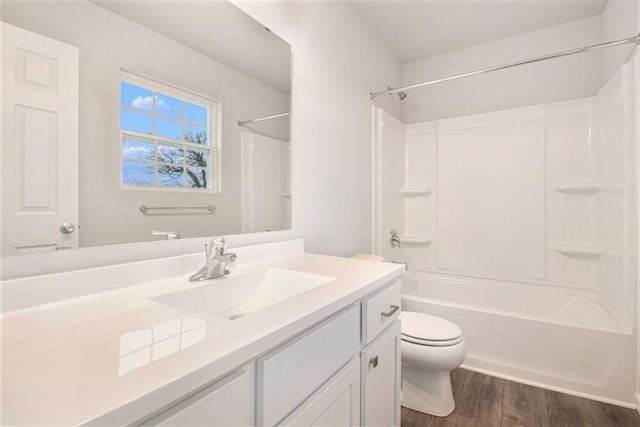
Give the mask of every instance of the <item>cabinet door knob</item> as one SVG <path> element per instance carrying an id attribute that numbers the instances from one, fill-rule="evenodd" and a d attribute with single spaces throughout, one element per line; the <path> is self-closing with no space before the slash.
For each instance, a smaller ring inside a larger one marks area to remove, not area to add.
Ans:
<path id="1" fill-rule="evenodd" d="M 396 305 L 391 305 L 390 308 L 390 310 L 386 312 L 382 312 L 381 315 L 383 317 L 390 317 L 399 310 L 400 307 Z"/>
<path id="2" fill-rule="evenodd" d="M 376 368 L 378 365 L 378 356 L 375 356 L 369 360 L 369 365 L 374 368 Z"/>

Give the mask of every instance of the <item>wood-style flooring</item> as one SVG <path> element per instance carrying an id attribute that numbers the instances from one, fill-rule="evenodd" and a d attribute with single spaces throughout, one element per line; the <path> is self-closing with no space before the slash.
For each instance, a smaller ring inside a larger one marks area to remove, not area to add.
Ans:
<path id="1" fill-rule="evenodd" d="M 458 368 L 451 375 L 453 390 L 457 408 L 447 417 L 441 418 L 402 408 L 402 427 L 572 427 L 631 427 L 640 426 L 640 415 L 634 410 L 589 400 L 505 380 Z"/>

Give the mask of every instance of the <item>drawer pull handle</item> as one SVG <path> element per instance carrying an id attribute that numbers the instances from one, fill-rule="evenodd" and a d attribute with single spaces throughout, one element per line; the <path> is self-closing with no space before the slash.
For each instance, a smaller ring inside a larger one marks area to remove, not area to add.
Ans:
<path id="1" fill-rule="evenodd" d="M 369 360 L 369 364 L 372 368 L 376 368 L 378 365 L 378 356 L 375 356 Z"/>
<path id="2" fill-rule="evenodd" d="M 400 308 L 399 306 L 395 305 L 391 305 L 390 307 L 391 309 L 387 312 L 382 312 L 381 315 L 383 317 L 390 317 L 397 312 Z"/>

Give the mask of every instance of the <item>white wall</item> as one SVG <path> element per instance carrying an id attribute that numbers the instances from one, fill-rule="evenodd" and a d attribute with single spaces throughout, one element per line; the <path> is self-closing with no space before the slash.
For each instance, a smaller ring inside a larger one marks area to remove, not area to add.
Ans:
<path id="1" fill-rule="evenodd" d="M 605 9 L 602 14 L 602 26 L 603 38 L 610 40 L 629 37 L 640 32 L 640 0 L 609 0 Z M 636 371 L 636 401 L 640 412 L 640 337 L 637 332 L 640 328 L 640 292 L 638 292 L 638 266 L 640 266 L 640 257 L 638 249 L 640 248 L 640 234 L 638 234 L 638 224 L 640 224 L 640 199 L 638 199 L 638 188 L 640 188 L 640 174 L 636 171 L 635 175 L 636 181 L 636 186 L 630 190 L 635 194 L 636 216 L 635 243 L 629 235 L 627 245 L 635 246 L 636 266 L 631 273 L 632 277 L 623 277 L 630 281 L 629 285 L 635 293 L 636 298 L 623 301 L 632 308 L 635 301 L 636 319 L 637 354 L 638 360 Z M 640 64 L 636 54 L 634 75 L 635 83 L 635 91 L 631 94 L 626 92 L 625 96 L 634 96 L 636 105 L 635 118 L 635 156 L 636 168 L 640 161 L 640 116 L 637 109 L 640 104 Z M 604 82 L 612 79 L 619 68 L 619 64 L 625 61 L 628 54 L 628 50 L 614 49 L 605 53 L 603 65 L 603 76 Z M 627 157 L 626 161 L 632 161 L 632 158 Z M 612 115 L 612 119 L 621 119 Z"/>
<path id="2" fill-rule="evenodd" d="M 636 353 L 637 357 L 636 374 L 636 397 L 637 409 L 640 413 L 640 336 L 637 332 L 640 328 L 640 294 L 639 290 L 640 280 L 640 173 L 636 172 L 636 204 L 637 208 L 636 213 L 636 267 L 635 288 L 636 298 L 635 302 L 636 314 L 636 334 L 637 340 Z M 637 108 L 640 108 L 640 61 L 636 55 L 635 91 L 634 95 Z M 635 128 L 636 132 L 636 139 L 635 143 L 636 149 L 636 165 L 640 165 L 640 112 L 636 112 L 636 124 Z M 636 0 L 636 31 L 640 34 L 640 0 Z"/>
<path id="3" fill-rule="evenodd" d="M 580 98 L 594 95 L 601 86 L 600 56 L 596 54 L 585 54 L 491 73 L 410 91 L 403 104 L 402 116 L 404 124 L 506 109 L 530 105 Z M 540 29 L 403 64 L 402 69 L 403 85 L 411 84 L 543 55 L 600 42 L 601 25 L 600 16 L 594 16 Z"/>
<path id="4" fill-rule="evenodd" d="M 635 247 L 636 263 L 634 288 L 636 296 L 635 300 L 636 318 L 636 358 L 637 362 L 636 367 L 636 399 L 637 409 L 640 413 L 640 334 L 637 333 L 640 328 L 640 294 L 639 290 L 640 280 L 640 173 L 636 172 L 636 185 L 635 189 L 636 201 L 636 243 Z M 636 107 L 640 109 L 640 60 L 637 54 L 637 46 L 635 63 L 636 67 L 634 78 L 635 78 L 635 88 L 634 95 Z M 635 126 L 636 138 L 635 142 L 636 152 L 635 160 L 637 166 L 640 165 L 640 112 L 636 110 L 635 121 Z M 636 11 L 635 31 L 640 34 L 640 0 L 630 0 L 635 3 Z"/>
<path id="5" fill-rule="evenodd" d="M 80 241 L 81 247 L 159 239 L 151 235 L 151 229 L 172 230 L 184 237 L 240 233 L 240 129 L 235 122 L 289 110 L 289 95 L 237 71 L 198 52 L 87 1 L 57 2 L 2 2 L 2 20 L 77 47 L 80 51 Z M 122 189 L 120 172 L 119 83 L 120 67 L 209 96 L 222 99 L 222 195 L 211 194 Z M 142 215 L 138 210 L 139 203 L 163 206 L 216 205 L 216 214 L 178 216 Z M 267 132 L 278 130 L 260 127 Z"/>
<path id="6" fill-rule="evenodd" d="M 636 61 L 633 59 L 618 70 L 598 95 L 600 151 L 599 173 L 601 182 L 619 187 L 617 191 L 603 192 L 601 196 L 600 217 L 600 236 L 601 244 L 604 249 L 600 277 L 601 285 L 610 306 L 623 313 L 627 319 L 632 320 L 636 287 L 635 276 L 635 237 L 636 229 L 634 209 L 637 205 L 635 182 L 636 173 L 635 156 L 636 145 L 635 122 L 638 111 L 634 99 L 635 87 Z"/>
<path id="7" fill-rule="evenodd" d="M 457 275 L 568 288 L 587 292 L 598 291 L 599 258 L 559 252 L 557 246 L 599 247 L 597 191 L 585 194 L 554 190 L 556 186 L 598 182 L 598 124 L 595 98 L 583 98 L 578 100 L 512 109 L 403 126 L 386 114 L 382 114 L 379 139 L 379 188 L 377 252 L 389 259 L 408 262 L 410 270 Z M 424 239 L 424 243 L 406 241 L 401 248 L 391 249 L 387 241 L 390 227 L 409 239 Z M 402 187 L 412 189 L 428 189 L 427 194 L 401 195 Z M 620 168 L 623 162 L 616 162 L 614 168 Z"/>
<path id="8" fill-rule="evenodd" d="M 292 120 L 292 226 L 305 240 L 306 249 L 312 252 L 337 255 L 350 255 L 360 252 L 369 252 L 371 248 L 372 179 L 371 118 L 369 91 L 400 83 L 399 64 L 392 54 L 363 21 L 351 5 L 341 2 L 265 2 L 237 1 L 239 6 L 293 45 Z M 385 107 L 399 116 L 399 105 L 388 103 Z"/>
<path id="9" fill-rule="evenodd" d="M 602 40 L 607 41 L 621 39 L 631 37 L 635 35 L 639 32 L 640 22 L 640 6 L 638 0 L 608 0 L 607 4 L 601 15 Z M 603 84 L 609 81 L 622 64 L 627 61 L 630 50 L 629 46 L 607 49 L 603 54 L 602 79 Z"/>
<path id="10" fill-rule="evenodd" d="M 539 63 L 410 91 L 408 98 L 403 102 L 403 122 L 412 123 L 464 115 L 593 96 L 613 75 L 628 58 L 632 49 L 630 44 L 594 53 L 588 53 Z M 511 62 L 597 43 L 631 37 L 638 33 L 638 20 L 639 8 L 637 0 L 609 0 L 601 14 L 560 24 L 473 46 L 403 64 L 402 69 L 402 81 L 405 85 Z"/>

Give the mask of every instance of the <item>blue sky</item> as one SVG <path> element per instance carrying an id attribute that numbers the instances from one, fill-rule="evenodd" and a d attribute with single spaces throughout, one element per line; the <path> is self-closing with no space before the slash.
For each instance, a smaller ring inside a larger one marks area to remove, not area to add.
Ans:
<path id="1" fill-rule="evenodd" d="M 179 140 L 183 139 L 181 123 L 183 106 L 185 113 L 185 120 L 195 124 L 187 124 L 184 132 L 206 132 L 207 119 L 208 113 L 206 107 L 184 101 L 156 92 L 156 112 L 168 117 L 157 117 L 156 126 L 156 135 Z M 144 133 L 151 133 L 153 129 L 153 117 L 150 113 L 153 109 L 153 95 L 152 91 L 121 81 L 121 101 L 123 105 L 139 109 L 144 111 L 135 111 L 121 108 L 121 128 Z"/>

